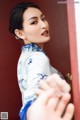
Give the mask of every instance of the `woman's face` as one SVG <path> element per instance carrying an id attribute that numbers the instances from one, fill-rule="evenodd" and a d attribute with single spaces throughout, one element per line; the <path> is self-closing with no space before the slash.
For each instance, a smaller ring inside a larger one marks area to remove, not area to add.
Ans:
<path id="1" fill-rule="evenodd" d="M 23 39 L 25 44 L 30 43 L 42 44 L 50 40 L 49 27 L 49 25 L 44 15 L 39 9 L 30 7 L 29 9 L 28 7 L 27 11 L 26 9 L 23 15 L 23 26 L 22 33 L 24 37 L 24 39 Z"/>

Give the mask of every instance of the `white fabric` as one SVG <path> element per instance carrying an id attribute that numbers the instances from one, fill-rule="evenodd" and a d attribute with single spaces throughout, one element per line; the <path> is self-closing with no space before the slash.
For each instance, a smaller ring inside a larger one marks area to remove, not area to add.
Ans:
<path id="1" fill-rule="evenodd" d="M 34 44 L 28 44 L 30 45 L 23 46 L 22 50 L 18 63 L 17 71 L 18 81 L 21 93 L 22 93 L 22 101 L 23 105 L 21 109 L 22 110 L 25 106 L 28 101 L 36 99 L 35 93 L 35 89 L 39 87 L 39 84 L 40 80 L 47 79 L 45 78 L 53 73 L 58 73 L 58 71 L 50 65 L 50 63 L 49 59 L 45 54 L 43 50 L 36 45 Z"/>

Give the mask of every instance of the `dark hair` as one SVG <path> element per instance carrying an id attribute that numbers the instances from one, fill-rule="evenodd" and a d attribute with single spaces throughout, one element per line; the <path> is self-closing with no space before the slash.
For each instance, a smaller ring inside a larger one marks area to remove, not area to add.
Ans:
<path id="1" fill-rule="evenodd" d="M 30 7 L 32 7 L 40 9 L 39 6 L 32 2 L 22 2 L 24 3 L 19 3 L 17 6 L 12 9 L 9 22 L 9 31 L 14 34 L 15 34 L 14 31 L 16 29 L 20 29 L 20 31 L 23 27 L 22 23 L 23 25 L 23 14 L 27 8 L 28 9 Z"/>

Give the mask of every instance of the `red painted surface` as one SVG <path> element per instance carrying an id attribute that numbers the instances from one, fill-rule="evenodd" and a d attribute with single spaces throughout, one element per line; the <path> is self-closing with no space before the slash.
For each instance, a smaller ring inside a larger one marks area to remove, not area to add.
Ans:
<path id="1" fill-rule="evenodd" d="M 9 17 L 11 9 L 19 2 L 23 2 L 23 0 L 1 0 L 0 3 L 0 112 L 8 112 L 9 114 L 9 120 L 19 120 L 19 112 L 21 105 L 21 96 L 18 85 L 17 80 L 17 74 L 16 76 L 17 68 L 17 63 L 20 53 L 21 48 L 21 44 L 15 39 L 13 35 L 10 34 L 8 30 L 9 24 Z M 45 49 L 48 55 L 51 60 L 52 65 L 55 67 L 64 75 L 71 72 L 70 66 L 70 62 L 69 45 L 68 35 L 67 18 L 67 9 L 65 4 L 61 4 L 63 5 L 57 3 L 57 0 L 43 0 L 37 1 L 39 0 L 33 0 L 33 1 L 38 3 L 41 7 L 45 14 L 48 20 L 50 25 L 51 41 L 46 45 Z M 28 0 L 24 0 L 26 1 Z"/>
<path id="2" fill-rule="evenodd" d="M 73 90 L 72 88 L 73 94 L 73 99 L 75 106 L 75 114 L 74 119 L 76 120 L 80 120 L 80 106 L 79 108 L 80 104 L 80 99 L 79 84 L 79 78 L 78 63 L 77 49 L 76 32 L 75 25 L 75 21 L 74 6 L 74 0 L 67 0 L 67 7 L 68 19 L 68 23 L 69 37 L 70 51 L 71 65 L 72 79 L 72 86 Z"/>

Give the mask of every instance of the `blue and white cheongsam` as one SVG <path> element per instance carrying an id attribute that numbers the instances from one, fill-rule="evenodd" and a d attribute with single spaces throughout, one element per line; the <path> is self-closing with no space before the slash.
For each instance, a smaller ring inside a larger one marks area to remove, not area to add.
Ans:
<path id="1" fill-rule="evenodd" d="M 40 79 L 41 80 L 43 80 L 47 78 L 47 76 L 51 75 L 53 73 L 58 73 L 58 71 L 50 65 L 50 63 L 49 59 L 41 48 L 35 44 L 26 44 L 28 45 L 24 45 L 22 48 L 21 54 L 18 62 L 17 70 L 18 82 L 22 96 L 22 107 L 20 111 L 20 120 L 26 120 L 26 114 L 27 110 L 32 103 L 37 97 L 36 98 L 35 92 L 36 88 L 40 87 L 39 86 Z"/>

